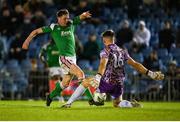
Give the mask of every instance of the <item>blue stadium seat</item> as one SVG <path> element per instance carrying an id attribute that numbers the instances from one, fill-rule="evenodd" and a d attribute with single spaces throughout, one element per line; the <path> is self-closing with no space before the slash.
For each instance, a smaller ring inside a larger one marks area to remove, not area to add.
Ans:
<path id="1" fill-rule="evenodd" d="M 142 53 L 145 58 L 147 58 L 149 56 L 153 49 L 151 48 L 153 47 L 148 47 L 144 49 L 143 49 Z"/>
<path id="2" fill-rule="evenodd" d="M 24 59 L 26 60 L 22 60 L 21 63 L 21 68 L 22 72 L 24 72 L 26 77 L 28 77 L 29 72 L 31 71 L 32 67 L 30 60 L 31 59 Z"/>
<path id="3" fill-rule="evenodd" d="M 163 73 L 167 72 L 167 66 L 163 64 L 166 64 L 164 63 L 163 63 L 162 59 L 159 59 L 159 65 L 160 71 L 164 72 Z"/>
<path id="4" fill-rule="evenodd" d="M 17 72 L 20 71 L 20 67 L 19 66 L 18 61 L 13 59 L 14 60 L 8 60 L 5 68 L 7 69 L 5 70 L 11 74 L 9 75 L 13 75 Z"/>
<path id="5" fill-rule="evenodd" d="M 3 60 L 0 60 L 0 68 L 1 70 L 4 66 L 4 64 Z"/>
<path id="6" fill-rule="evenodd" d="M 148 85 L 146 80 L 140 80 L 138 86 L 139 84 L 139 87 L 138 92 L 141 93 L 146 93 L 147 91 L 147 89 Z"/>
<path id="7" fill-rule="evenodd" d="M 180 48 L 171 48 L 170 52 L 173 57 L 175 58 L 180 56 Z"/>
<path id="8" fill-rule="evenodd" d="M 16 84 L 14 84 L 10 82 L 5 80 L 3 83 L 2 87 L 3 91 L 3 92 L 7 93 L 8 92 L 16 92 L 17 91 L 17 87 Z"/>
<path id="9" fill-rule="evenodd" d="M 180 56 L 176 57 L 173 59 L 176 60 L 179 68 L 180 64 Z"/>
<path id="10" fill-rule="evenodd" d="M 159 41 L 158 38 L 157 34 L 152 35 L 154 34 L 152 34 L 150 41 L 150 46 L 154 48 L 158 48 Z"/>
<path id="11" fill-rule="evenodd" d="M 12 75 L 13 80 L 15 80 L 25 76 L 24 71 L 23 73 L 19 67 L 16 71 L 16 73 L 15 71 Z"/>
<path id="12" fill-rule="evenodd" d="M 137 75 L 139 73 L 131 67 L 132 66 L 126 65 L 125 66 L 125 72 L 126 72 L 128 76 Z"/>
<path id="13" fill-rule="evenodd" d="M 40 70 L 44 70 L 44 65 L 40 59 L 38 60 L 37 61 L 37 69 Z"/>
<path id="14" fill-rule="evenodd" d="M 100 60 L 96 60 L 92 62 L 92 64 L 93 70 L 98 70 Z"/>
<path id="15" fill-rule="evenodd" d="M 31 63 L 30 59 L 25 59 L 21 61 L 21 67 L 31 67 Z"/>
<path id="16" fill-rule="evenodd" d="M 106 24 L 102 24 L 98 26 L 99 33 L 101 33 L 108 29 L 108 26 Z"/>
<path id="17" fill-rule="evenodd" d="M 95 27 L 91 24 L 87 24 L 86 27 L 87 33 L 94 33 L 95 29 Z"/>
<path id="18" fill-rule="evenodd" d="M 157 50 L 158 56 L 160 59 L 161 59 L 166 56 L 168 55 L 168 50 L 165 48 L 161 48 Z"/>
<path id="19" fill-rule="evenodd" d="M 136 53 L 138 54 L 133 54 L 132 57 L 133 59 L 141 63 L 143 63 L 144 59 L 143 54 L 141 53 Z"/>
<path id="20" fill-rule="evenodd" d="M 38 47 L 36 42 L 34 40 L 29 46 L 28 57 L 31 58 L 35 58 L 37 55 L 36 56 L 37 52 L 36 51 Z"/>
<path id="21" fill-rule="evenodd" d="M 131 46 L 129 43 L 124 43 L 123 46 L 128 50 L 130 50 Z"/>
<path id="22" fill-rule="evenodd" d="M 108 17 L 111 13 L 110 9 L 108 8 L 104 8 L 103 15 L 103 16 Z"/>
<path id="23" fill-rule="evenodd" d="M 25 77 L 24 73 L 20 72 L 21 73 L 17 73 L 15 77 L 14 75 L 14 84 L 16 84 L 17 88 L 18 93 L 19 92 L 22 92 L 26 90 L 24 89 L 26 89 L 28 85 L 28 81 Z"/>
<path id="24" fill-rule="evenodd" d="M 124 82 L 124 92 L 127 93 L 131 93 L 132 82 L 131 81 L 129 78 L 126 78 Z"/>
<path id="25" fill-rule="evenodd" d="M 79 33 L 78 36 L 79 39 L 83 45 L 88 41 L 88 35 L 84 33 Z"/>
<path id="26" fill-rule="evenodd" d="M 168 56 L 165 56 L 161 59 L 163 64 L 163 65 L 168 66 L 169 62 L 173 59 L 172 55 L 166 55 Z"/>
<path id="27" fill-rule="evenodd" d="M 6 66 L 9 68 L 15 68 L 19 66 L 18 61 L 14 59 L 10 60 L 8 60 Z"/>
<path id="28" fill-rule="evenodd" d="M 79 60 L 78 63 L 78 67 L 79 65 L 81 69 L 82 68 L 84 70 L 92 69 L 92 68 L 89 61 L 87 60 Z"/>
<path id="29" fill-rule="evenodd" d="M 3 81 L 2 88 L 4 93 L 7 93 L 10 92 L 8 93 L 12 92 L 16 92 L 17 91 L 17 87 L 15 83 L 14 85 L 14 81 L 10 74 L 7 72 L 3 74 L 3 78 L 1 80 Z"/>

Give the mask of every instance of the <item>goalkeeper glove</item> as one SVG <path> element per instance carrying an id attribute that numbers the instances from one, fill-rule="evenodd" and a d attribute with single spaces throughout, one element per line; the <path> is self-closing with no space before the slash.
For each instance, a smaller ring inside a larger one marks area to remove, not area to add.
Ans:
<path id="1" fill-rule="evenodd" d="M 163 80 L 164 78 L 164 74 L 160 71 L 153 72 L 153 71 L 148 70 L 146 73 L 148 76 L 154 80 Z"/>

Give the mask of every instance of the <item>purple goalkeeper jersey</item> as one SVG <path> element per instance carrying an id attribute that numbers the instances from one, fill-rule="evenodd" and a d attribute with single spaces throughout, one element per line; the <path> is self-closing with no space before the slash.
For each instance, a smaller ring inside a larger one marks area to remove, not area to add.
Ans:
<path id="1" fill-rule="evenodd" d="M 125 78 L 125 74 L 124 67 L 126 61 L 128 60 L 129 56 L 128 52 L 120 48 L 115 44 L 111 44 L 110 46 L 109 44 L 109 50 L 105 49 L 101 51 L 100 56 L 102 58 L 108 58 L 108 60 L 105 71 L 101 79 L 100 84 L 98 89 L 99 89 L 101 93 L 109 93 L 113 98 L 117 98 L 121 95 L 123 94 L 123 83 Z"/>
<path id="2" fill-rule="evenodd" d="M 111 84 L 115 84 L 119 82 L 120 82 L 124 83 L 123 82 L 125 78 L 125 73 L 124 68 L 125 64 L 129 57 L 129 55 L 127 51 L 120 48 L 115 44 L 108 45 L 109 49 L 108 51 L 105 47 L 105 49 L 101 51 L 100 56 L 102 58 L 108 58 L 108 60 L 104 74 L 101 79 L 101 80 L 106 81 L 106 82 Z"/>

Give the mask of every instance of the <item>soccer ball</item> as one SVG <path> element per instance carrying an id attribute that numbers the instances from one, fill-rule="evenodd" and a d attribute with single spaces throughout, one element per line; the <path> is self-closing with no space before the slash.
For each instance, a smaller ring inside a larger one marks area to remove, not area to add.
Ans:
<path id="1" fill-rule="evenodd" d="M 105 101 L 107 96 L 106 97 L 106 93 L 101 93 L 95 92 L 94 95 L 93 100 L 96 102 L 104 102 Z"/>

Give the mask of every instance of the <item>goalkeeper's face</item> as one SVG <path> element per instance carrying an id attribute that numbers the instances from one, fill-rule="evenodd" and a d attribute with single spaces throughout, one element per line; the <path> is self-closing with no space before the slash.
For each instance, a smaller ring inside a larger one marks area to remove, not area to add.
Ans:
<path id="1" fill-rule="evenodd" d="M 115 38 L 113 37 L 106 36 L 102 38 L 104 45 L 107 46 L 110 44 L 114 43 L 113 39 Z"/>
<path id="2" fill-rule="evenodd" d="M 64 14 L 66 15 L 63 15 L 57 18 L 58 20 L 58 24 L 62 26 L 67 26 L 67 25 L 69 21 L 69 14 Z"/>

